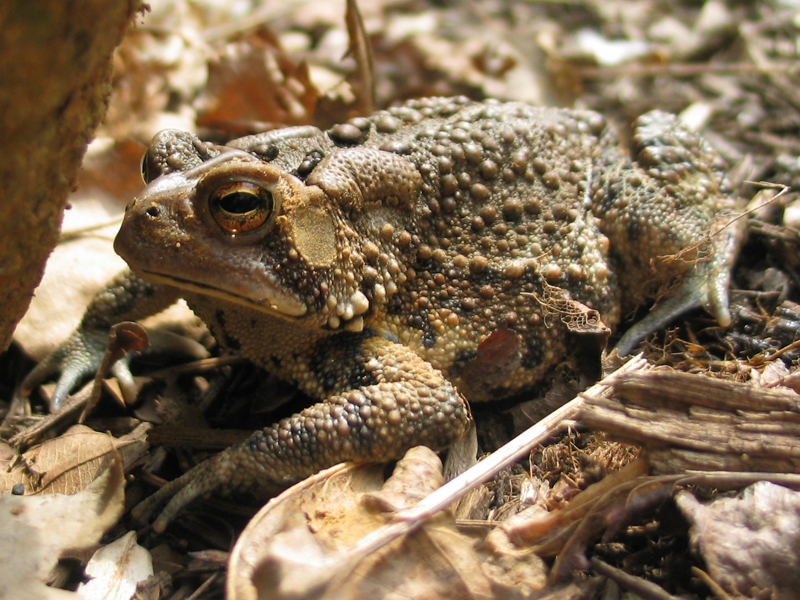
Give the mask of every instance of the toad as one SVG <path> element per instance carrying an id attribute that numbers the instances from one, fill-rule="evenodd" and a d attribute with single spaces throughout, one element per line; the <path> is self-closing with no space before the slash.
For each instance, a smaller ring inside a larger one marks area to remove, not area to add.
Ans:
<path id="1" fill-rule="evenodd" d="M 189 501 L 208 492 L 248 490 L 265 481 L 288 484 L 342 460 L 381 461 L 395 458 L 416 444 L 444 450 L 465 433 L 471 420 L 467 403 L 507 397 L 536 384 L 583 339 L 572 319 L 578 313 L 597 326 L 613 328 L 644 296 L 678 280 L 678 290 L 623 336 L 618 346 L 624 354 L 646 335 L 688 309 L 703 305 L 723 325 L 729 324 L 727 289 L 739 234 L 730 224 L 735 203 L 725 186 L 722 162 L 709 145 L 670 115 L 656 111 L 639 118 L 628 154 L 600 114 L 493 101 L 475 102 L 462 98 L 433 98 L 414 101 L 324 130 L 298 126 L 239 139 L 224 146 L 205 143 L 190 133 L 168 130 L 156 135 L 142 162 L 146 189 L 130 203 L 114 247 L 132 269 L 116 278 L 91 304 L 80 329 L 26 379 L 25 390 L 54 371 L 61 375 L 53 400 L 56 407 L 80 378 L 98 367 L 110 323 L 152 315 L 182 297 L 208 325 L 219 343 L 293 383 L 318 403 L 252 435 L 248 440 L 202 463 L 158 492 L 149 504 L 172 498 L 155 525 L 160 530 Z"/>

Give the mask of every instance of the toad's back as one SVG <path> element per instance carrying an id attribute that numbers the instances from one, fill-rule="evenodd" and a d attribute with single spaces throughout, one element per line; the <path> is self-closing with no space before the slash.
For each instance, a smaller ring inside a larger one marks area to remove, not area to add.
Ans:
<path id="1" fill-rule="evenodd" d="M 273 163 L 319 187 L 342 206 L 362 242 L 354 276 L 369 304 L 369 312 L 353 310 L 339 297 L 327 321 L 331 329 L 366 326 L 409 347 L 443 371 L 473 400 L 502 396 L 536 382 L 562 356 L 573 339 L 567 329 L 599 330 L 585 321 L 599 318 L 612 328 L 619 320 L 620 304 L 617 271 L 622 269 L 622 292 L 637 302 L 644 282 L 654 280 L 650 260 L 696 243 L 709 224 L 731 201 L 718 193 L 722 179 L 711 151 L 694 136 L 682 130 L 673 117 L 655 113 L 645 139 L 634 138 L 651 153 L 647 170 L 620 153 L 617 140 L 598 113 L 534 107 L 522 103 L 472 102 L 457 98 L 432 98 L 413 102 L 339 125 L 323 133 L 262 148 L 262 153 L 274 156 Z M 692 192 L 684 195 L 680 183 L 691 176 Z M 252 152 L 254 138 L 233 143 Z M 669 179 L 671 194 L 665 201 L 661 180 Z M 652 160 L 654 149 L 669 149 L 662 160 Z M 606 229 L 618 240 L 610 248 Z M 658 282 L 675 273 L 665 268 Z M 652 244 L 638 241 L 651 232 Z M 679 212 L 685 205 L 692 211 L 687 217 Z"/>
<path id="2" fill-rule="evenodd" d="M 375 279 L 378 286 L 395 285 L 398 291 L 389 299 L 384 316 L 371 326 L 389 332 L 449 375 L 470 398 L 496 397 L 537 381 L 564 352 L 569 339 L 562 319 L 582 311 L 571 299 L 599 311 L 607 325 L 615 325 L 620 314 L 616 281 L 608 263 L 608 240 L 597 227 L 591 201 L 603 162 L 616 164 L 623 160 L 601 117 L 595 113 L 535 108 L 524 104 L 458 104 L 452 101 L 429 101 L 399 108 L 356 124 L 372 123 L 362 145 L 396 153 L 413 162 L 423 180 L 409 219 L 372 215 L 367 219 L 365 235 L 379 246 L 374 266 L 397 263 L 397 273 Z M 380 155 L 368 155 L 361 170 L 381 176 Z"/>

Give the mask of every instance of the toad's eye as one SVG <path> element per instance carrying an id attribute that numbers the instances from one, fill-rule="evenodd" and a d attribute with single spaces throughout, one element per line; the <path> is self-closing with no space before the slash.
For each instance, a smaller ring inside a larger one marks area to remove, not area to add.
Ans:
<path id="1" fill-rule="evenodd" d="M 248 232 L 254 230 L 270 220 L 275 211 L 275 200 L 273 194 L 265 188 L 246 181 L 240 181 L 221 185 L 209 195 L 209 211 L 216 222 L 226 231 L 232 234 Z"/>
<path id="2" fill-rule="evenodd" d="M 140 172 L 143 180 L 145 184 L 148 184 L 160 174 L 153 173 L 150 158 L 150 150 L 147 150 L 142 156 L 140 164 Z"/>

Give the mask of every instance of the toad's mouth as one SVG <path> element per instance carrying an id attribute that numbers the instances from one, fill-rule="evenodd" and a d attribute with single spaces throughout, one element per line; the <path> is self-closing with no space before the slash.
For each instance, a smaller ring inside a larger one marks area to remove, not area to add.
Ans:
<path id="1" fill-rule="evenodd" d="M 297 298 L 281 292 L 268 286 L 259 292 L 260 297 L 256 299 L 211 285 L 201 283 L 141 268 L 138 273 L 144 278 L 155 283 L 164 284 L 186 290 L 206 296 L 210 296 L 275 316 L 290 320 L 302 317 L 307 313 L 308 307 Z"/>

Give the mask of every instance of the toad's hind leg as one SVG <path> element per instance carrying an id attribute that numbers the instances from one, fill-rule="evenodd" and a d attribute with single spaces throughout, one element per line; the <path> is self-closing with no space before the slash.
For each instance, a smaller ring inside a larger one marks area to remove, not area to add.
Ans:
<path id="1" fill-rule="evenodd" d="M 736 253 L 730 246 L 737 246 L 736 240 L 730 236 L 723 236 L 725 244 L 703 262 L 694 265 L 683 279 L 678 294 L 671 296 L 660 302 L 643 318 L 626 331 L 615 347 L 621 356 L 629 354 L 638 343 L 650 334 L 666 326 L 678 316 L 688 311 L 701 306 L 714 317 L 721 326 L 726 327 L 731 323 L 729 304 L 730 273 Z"/>
<path id="2" fill-rule="evenodd" d="M 470 414 L 465 400 L 441 374 L 407 347 L 376 337 L 365 336 L 346 339 L 360 355 L 357 366 L 340 360 L 342 347 L 329 344 L 329 360 L 323 360 L 326 378 L 341 382 L 342 389 L 327 399 L 254 434 L 241 444 L 231 448 L 200 464 L 166 486 L 135 508 L 134 516 L 141 520 L 165 500 L 173 496 L 154 524 L 155 530 L 163 530 L 180 509 L 196 498 L 216 490 L 224 493 L 251 490 L 266 482 L 289 484 L 342 461 L 377 462 L 398 458 L 408 449 L 417 445 L 425 445 L 437 450 L 446 448 L 466 433 L 470 423 Z"/>
<path id="3" fill-rule="evenodd" d="M 730 323 L 728 293 L 731 269 L 737 253 L 742 231 L 742 219 L 736 219 L 735 201 L 726 188 L 722 160 L 704 140 L 680 123 L 675 116 L 657 110 L 642 116 L 637 123 L 632 142 L 633 163 L 601 170 L 595 190 L 594 209 L 610 242 L 619 275 L 621 289 L 627 290 L 634 303 L 662 293 L 677 277 L 680 283 L 677 293 L 659 303 L 647 317 L 628 330 L 616 346 L 621 355 L 629 353 L 638 342 L 682 313 L 703 305 L 724 327 Z"/>

